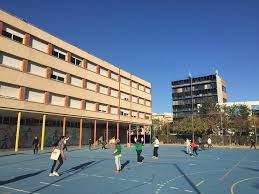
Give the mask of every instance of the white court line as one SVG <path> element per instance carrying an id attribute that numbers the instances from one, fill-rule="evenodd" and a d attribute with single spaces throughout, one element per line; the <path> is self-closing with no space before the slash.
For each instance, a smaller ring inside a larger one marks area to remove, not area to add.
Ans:
<path id="1" fill-rule="evenodd" d="M 186 192 L 192 192 L 194 191 L 187 190 L 183 190 Z"/>
<path id="2" fill-rule="evenodd" d="M 35 194 L 40 194 L 38 193 L 34 193 L 27 191 L 19 189 L 8 187 L 4 186 L 0 186 L 0 188 L 3 188 L 11 190 L 20 192 L 25 193 L 27 193 L 32 194 L 30 193 Z"/>
<path id="3" fill-rule="evenodd" d="M 63 187 L 61 185 L 53 184 L 44 182 L 40 182 L 41 184 L 54 186 L 59 187 Z"/>
<path id="4" fill-rule="evenodd" d="M 180 188 L 174 187 L 169 187 L 172 189 L 178 190 Z"/>
<path id="5" fill-rule="evenodd" d="M 125 181 L 127 179 L 121 178 L 119 179 Z"/>
<path id="6" fill-rule="evenodd" d="M 106 177 L 109 179 L 116 179 L 113 177 Z"/>
<path id="7" fill-rule="evenodd" d="M 131 180 L 129 181 L 136 182 L 140 182 L 137 180 Z"/>

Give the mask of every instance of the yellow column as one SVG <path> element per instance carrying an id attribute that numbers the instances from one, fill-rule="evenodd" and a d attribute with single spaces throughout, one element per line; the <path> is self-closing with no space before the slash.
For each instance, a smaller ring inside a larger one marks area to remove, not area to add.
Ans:
<path id="1" fill-rule="evenodd" d="M 15 151 L 16 152 L 18 152 L 19 143 L 19 139 L 20 125 L 21 116 L 21 112 L 18 112 L 17 125 L 16 136 Z"/>
<path id="2" fill-rule="evenodd" d="M 41 144 L 41 150 L 45 149 L 44 148 L 45 136 L 45 127 L 46 115 L 44 114 L 43 116 L 42 129 Z"/>
<path id="3" fill-rule="evenodd" d="M 62 133 L 64 137 L 66 133 L 66 122 L 67 118 L 65 117 L 63 117 L 63 130 Z"/>

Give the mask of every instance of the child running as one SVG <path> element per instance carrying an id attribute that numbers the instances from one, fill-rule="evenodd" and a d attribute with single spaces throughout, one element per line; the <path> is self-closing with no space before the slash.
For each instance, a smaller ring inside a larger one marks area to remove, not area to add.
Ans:
<path id="1" fill-rule="evenodd" d="M 59 162 L 59 164 L 56 169 L 54 172 L 54 170 L 57 161 L 55 160 L 53 160 L 53 164 L 51 170 L 51 174 L 50 172 L 49 176 L 60 176 L 58 172 L 59 168 L 62 166 L 63 162 L 63 160 L 66 160 L 64 153 L 64 141 L 65 137 L 63 136 L 61 136 L 59 140 L 60 141 L 57 141 L 54 145 L 53 151 L 54 149 L 58 149 L 60 150 L 60 154 L 58 158 Z"/>
<path id="2" fill-rule="evenodd" d="M 113 154 L 115 158 L 116 171 L 115 169 L 114 171 L 115 173 L 119 173 L 121 170 L 121 164 L 120 160 L 121 156 L 121 152 L 122 148 L 120 144 L 120 140 L 118 138 L 115 143 L 116 143 L 114 152 L 113 153 Z"/>
<path id="3" fill-rule="evenodd" d="M 35 137 L 32 144 L 33 144 L 34 150 L 34 154 L 38 154 L 39 142 L 39 140 L 37 136 L 35 136 Z"/>
<path id="4" fill-rule="evenodd" d="M 198 151 L 198 145 L 193 142 L 191 145 L 192 149 L 192 153 L 193 151 L 192 155 L 193 157 L 195 152 L 196 156 L 198 156 L 197 149 Z"/>
<path id="5" fill-rule="evenodd" d="M 157 137 L 156 135 L 155 140 L 153 143 L 154 145 L 153 154 L 152 158 L 155 159 L 159 159 L 158 156 L 159 143 L 158 136 Z"/>
<path id="6" fill-rule="evenodd" d="M 186 139 L 186 143 L 185 141 L 186 145 L 186 154 L 191 154 L 191 146 L 190 148 L 191 144 L 191 143 L 189 139 L 187 137 Z"/>
<path id="7" fill-rule="evenodd" d="M 144 163 L 143 162 L 141 155 L 142 151 L 142 145 L 138 139 L 135 145 L 136 150 L 137 154 L 137 162 L 140 164 Z"/>

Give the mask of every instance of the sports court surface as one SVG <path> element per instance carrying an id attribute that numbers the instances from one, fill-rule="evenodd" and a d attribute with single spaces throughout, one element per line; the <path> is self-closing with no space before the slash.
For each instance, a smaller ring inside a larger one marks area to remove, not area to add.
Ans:
<path id="1" fill-rule="evenodd" d="M 12 152 L 0 152 L 0 194 L 26 193 L 56 194 L 127 194 L 131 193 L 148 194 L 166 193 L 187 194 L 195 193 L 212 194 L 223 194 L 228 193 L 243 194 L 254 194 L 259 193 L 259 153 L 257 150 L 243 149 L 216 148 L 199 152 L 199 156 L 193 158 L 185 154 L 183 146 L 164 145 L 160 146 L 159 154 L 160 160 L 152 160 L 152 146 L 148 145 L 143 147 L 144 164 L 136 164 L 136 154 L 134 147 L 130 148 L 123 148 L 123 158 L 122 156 L 123 171 L 117 175 L 112 171 L 115 167 L 113 156 L 111 155 L 112 149 L 103 150 L 97 149 L 90 152 L 87 148 L 79 150 L 76 149 L 66 152 L 67 158 L 60 170 L 61 177 L 49 177 L 48 175 L 52 164 L 49 153 L 42 153 L 36 156 L 30 151 L 25 151 L 15 154 Z"/>

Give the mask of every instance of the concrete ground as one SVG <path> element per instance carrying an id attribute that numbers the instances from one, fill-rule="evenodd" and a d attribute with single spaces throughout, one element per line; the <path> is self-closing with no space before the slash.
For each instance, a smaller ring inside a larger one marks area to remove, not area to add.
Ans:
<path id="1" fill-rule="evenodd" d="M 112 155 L 112 148 L 104 150 L 98 149 L 90 151 L 86 148 L 81 150 L 75 149 L 66 152 L 67 158 L 60 170 L 61 177 L 48 177 L 52 163 L 49 152 L 40 153 L 39 155 L 33 155 L 31 151 L 23 151 L 17 154 L 10 152 L 0 152 L 0 193 L 5 194 L 17 193 L 64 194 L 83 194 L 87 193 L 92 194 L 131 194 L 135 193 L 148 194 L 168 193 L 185 194 L 192 193 L 215 194 L 222 194 L 226 193 L 237 194 L 254 194 L 259 193 L 259 153 L 257 150 L 228 148 L 216 148 L 209 150 L 200 151 L 198 157 L 191 157 L 186 154 L 183 146 L 165 145 L 161 145 L 159 149 L 159 160 L 152 160 L 152 146 L 147 145 L 143 147 L 144 164 L 140 164 L 136 163 L 136 153 L 133 147 L 129 148 L 123 147 L 123 154 L 121 162 L 123 166 L 122 172 L 117 174 L 112 171 L 115 168 L 114 159 Z"/>

